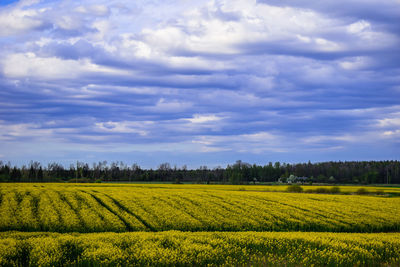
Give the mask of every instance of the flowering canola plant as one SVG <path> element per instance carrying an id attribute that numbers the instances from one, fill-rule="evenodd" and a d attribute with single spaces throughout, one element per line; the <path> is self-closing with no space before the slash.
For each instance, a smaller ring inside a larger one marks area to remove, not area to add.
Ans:
<path id="1" fill-rule="evenodd" d="M 260 186 L 177 185 L 111 184 L 0 184 L 0 266 L 26 266 L 83 265 L 138 266 L 231 266 L 235 265 L 268 266 L 282 265 L 291 266 L 400 266 L 400 198 L 381 195 L 360 195 L 285 193 L 280 188 L 273 193 L 269 186 L 266 191 Z"/>
<path id="2" fill-rule="evenodd" d="M 361 233 L 277 232 L 195 232 L 167 231 L 163 232 L 100 233 L 78 234 L 67 234 L 38 232 L 34 233 L 12 232 L 4 232 L 0 234 L 0 266 L 9 265 L 24 265 L 47 266 L 75 264 L 84 265 L 107 265 L 120 266 L 124 265 L 141 266 L 177 266 L 202 266 L 206 265 L 215 266 L 249 265 L 260 266 L 276 265 L 311 266 L 357 266 L 396 265 L 400 264 L 400 233 L 371 234 Z"/>
<path id="3" fill-rule="evenodd" d="M 0 184 L 1 201 L 0 206 L 0 230 L 68 232 L 107 232 L 180 230 L 185 231 L 296 231 L 341 232 L 395 232 L 400 230 L 400 216 L 393 216 L 400 213 L 400 198 L 396 197 L 348 195 L 310 194 L 301 194 L 277 192 L 243 191 L 221 190 L 218 185 L 207 187 L 155 187 L 151 185 L 127 186 L 51 184 L 40 186 L 29 184 Z"/>

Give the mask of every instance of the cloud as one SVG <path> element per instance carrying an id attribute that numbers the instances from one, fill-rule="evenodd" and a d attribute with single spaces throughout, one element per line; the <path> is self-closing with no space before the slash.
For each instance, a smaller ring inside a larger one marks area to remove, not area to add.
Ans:
<path id="1" fill-rule="evenodd" d="M 182 1 L 121 1 L 89 0 L 84 2 L 62 1 L 21 1 L 2 7 L 0 13 L 0 101 L 1 150 L 8 151 L 14 146 L 13 159 L 28 157 L 24 152 L 27 147 L 32 148 L 31 158 L 60 155 L 73 160 L 91 155 L 91 159 L 107 157 L 107 151 L 116 159 L 145 158 L 147 163 L 156 165 L 170 158 L 184 164 L 187 159 L 193 164 L 214 161 L 222 163 L 247 158 L 260 163 L 267 160 L 291 161 L 360 159 L 367 155 L 371 158 L 398 158 L 392 148 L 398 148 L 400 83 L 400 30 L 398 22 L 399 3 L 391 1 L 324 1 L 312 4 L 308 1 L 228 1 L 224 0 Z M 52 146 L 42 146 L 47 140 Z"/>
<path id="2" fill-rule="evenodd" d="M 5 141 L 12 141 L 20 139 L 29 139 L 27 140 L 36 139 L 43 139 L 47 137 L 51 137 L 54 132 L 50 129 L 44 129 L 40 127 L 40 125 L 32 123 L 21 123 L 13 124 L 7 123 L 3 121 L 0 121 L 1 130 L 0 133 L 0 140 Z"/>
<path id="3" fill-rule="evenodd" d="M 74 79 L 89 73 L 106 74 L 114 74 L 127 73 L 125 70 L 118 70 L 107 67 L 100 66 L 92 63 L 88 59 L 76 60 L 65 60 L 54 57 L 39 57 L 31 52 L 22 54 L 12 54 L 5 58 L 3 65 L 3 72 L 5 76 L 12 78 L 24 78 L 28 77 L 38 79 Z"/>
<path id="4" fill-rule="evenodd" d="M 103 122 L 95 123 L 97 129 L 104 132 L 111 133 L 134 133 L 138 134 L 142 136 L 146 136 L 148 133 L 147 131 L 143 129 L 143 126 L 150 124 L 152 124 L 152 122 L 129 122 L 125 121 L 121 122 L 114 122 L 110 121 L 108 122 Z"/>
<path id="5" fill-rule="evenodd" d="M 202 144 L 201 151 L 204 152 L 227 151 L 243 153 L 256 153 L 256 154 L 270 151 L 277 152 L 282 152 L 286 151 L 286 147 L 282 146 L 282 139 L 278 135 L 272 134 L 268 132 L 256 132 L 258 133 L 244 134 L 238 135 L 218 136 L 214 135 L 200 136 L 196 137 L 192 142 L 196 144 Z"/>
<path id="6" fill-rule="evenodd" d="M 75 11 L 86 15 L 102 16 L 106 16 L 109 15 L 110 11 L 110 10 L 107 6 L 103 5 L 97 5 L 96 4 L 92 5 L 84 6 L 82 5 L 75 8 Z"/>
<path id="7" fill-rule="evenodd" d="M 379 126 L 383 127 L 394 126 L 400 126 L 400 118 L 400 114 L 397 114 L 399 117 L 395 118 L 388 118 L 382 119 L 378 121 L 379 125 Z"/>
<path id="8" fill-rule="evenodd" d="M 148 110 L 158 112 L 167 112 L 165 113 L 174 112 L 181 112 L 191 107 L 192 103 L 186 101 L 172 100 L 167 100 L 164 98 L 160 98 L 154 106 L 148 108 Z"/>
<path id="9" fill-rule="evenodd" d="M 265 3 L 269 5 L 283 6 L 290 7 L 294 7 L 309 10 L 314 10 L 332 17 L 340 18 L 344 19 L 349 18 L 355 18 L 368 19 L 376 21 L 389 23 L 396 19 L 396 13 L 400 10 L 399 3 L 395 1 L 386 0 L 382 1 L 364 1 L 360 0 L 344 1 L 338 1 L 330 0 L 315 4 L 304 0 L 294 2 L 285 0 L 284 1 L 270 0 L 258 0 L 259 3 Z"/>
<path id="10" fill-rule="evenodd" d="M 219 117 L 213 114 L 209 115 L 204 115 L 194 114 L 193 118 L 185 119 L 192 123 L 196 124 L 200 124 L 205 123 L 219 121 L 224 118 L 220 117 Z"/>
<path id="11" fill-rule="evenodd" d="M 28 10 L 20 9 L 4 8 L 6 9 L 0 10 L 0 37 L 5 36 L 16 35 L 25 33 L 29 31 L 40 29 L 45 23 L 40 19 L 42 11 L 39 10 L 29 9 Z"/>

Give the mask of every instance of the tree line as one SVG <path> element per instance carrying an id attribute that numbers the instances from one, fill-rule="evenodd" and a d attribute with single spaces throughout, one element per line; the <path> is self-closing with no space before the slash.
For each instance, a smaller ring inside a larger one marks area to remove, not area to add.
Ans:
<path id="1" fill-rule="evenodd" d="M 53 182 L 64 181 L 87 182 L 115 181 L 172 182 L 179 183 L 184 182 L 207 183 L 246 184 L 251 183 L 284 181 L 292 175 L 303 177 L 307 177 L 307 182 L 314 183 L 324 183 L 383 184 L 400 184 L 400 161 L 347 161 L 311 163 L 312 162 L 292 164 L 276 162 L 263 165 L 250 164 L 238 160 L 233 164 L 223 167 L 209 168 L 203 165 L 196 169 L 188 169 L 185 165 L 181 167 L 172 166 L 168 163 L 161 163 L 157 169 L 143 169 L 137 164 L 128 165 L 120 161 L 108 163 L 104 161 L 90 164 L 78 161 L 67 167 L 58 163 L 50 163 L 46 166 L 36 161 L 31 161 L 28 165 L 12 166 L 10 162 L 0 161 L 0 182 Z"/>

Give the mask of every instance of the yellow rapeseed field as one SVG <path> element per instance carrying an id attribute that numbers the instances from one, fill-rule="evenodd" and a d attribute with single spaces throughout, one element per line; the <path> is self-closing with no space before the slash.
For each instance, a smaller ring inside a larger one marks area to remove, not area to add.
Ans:
<path id="1" fill-rule="evenodd" d="M 394 232 L 400 230 L 400 216 L 394 216 L 400 213 L 400 198 L 396 197 L 322 194 L 302 194 L 240 190 L 233 191 L 231 185 L 226 191 L 217 186 L 201 186 L 197 187 L 192 185 L 170 186 L 140 185 L 136 186 L 115 185 L 27 184 L 0 184 L 0 230 L 70 232 L 107 232 L 180 230 L 185 231 L 315 231 L 338 232 Z"/>
<path id="2" fill-rule="evenodd" d="M 151 265 L 164 266 L 230 266 L 234 265 L 257 266 L 273 266 L 277 265 L 296 266 L 400 266 L 400 198 L 388 193 L 398 193 L 396 188 L 366 188 L 370 193 L 379 190 L 380 194 L 358 195 L 348 193 L 357 192 L 361 187 L 340 187 L 340 194 L 286 193 L 286 186 L 179 185 L 152 184 L 0 184 L 0 266 L 36 266 L 73 265 L 147 266 Z"/>
<path id="3" fill-rule="evenodd" d="M 274 266 L 278 265 L 295 266 L 375 266 L 379 265 L 396 266 L 400 265 L 400 233 L 365 234 L 355 233 L 277 232 L 195 232 L 167 231 L 165 232 L 96 233 L 83 234 L 35 233 L 7 232 L 0 233 L 0 266 L 30 265 L 39 266 L 81 265 L 138 266 L 218 266 Z"/>

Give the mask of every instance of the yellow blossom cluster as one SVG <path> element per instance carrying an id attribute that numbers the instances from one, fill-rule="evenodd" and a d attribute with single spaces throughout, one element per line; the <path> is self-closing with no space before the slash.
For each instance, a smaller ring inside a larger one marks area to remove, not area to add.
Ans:
<path id="1" fill-rule="evenodd" d="M 400 262 L 400 233 L 382 233 L 378 234 L 360 233 L 276 232 L 193 232 L 167 231 L 164 232 L 98 233 L 76 234 L 66 234 L 42 232 L 31 233 L 15 232 L 6 232 L 0 233 L 0 266 L 14 266 L 18 265 L 47 266 L 73 265 L 146 266 L 235 266 L 241 265 L 252 266 L 273 266 L 278 265 L 299 266 L 397 266 Z"/>
<path id="2" fill-rule="evenodd" d="M 330 232 L 396 232 L 400 230 L 400 216 L 393 216 L 400 213 L 400 198 L 374 195 L 364 195 L 300 194 L 296 193 L 232 190 L 232 186 L 227 186 L 228 190 L 222 190 L 219 185 L 202 186 L 190 185 L 174 186 L 162 185 L 133 185 L 47 184 L 0 184 L 0 231 L 11 231 L 91 232 L 160 231 L 172 230 L 191 231 L 307 231 Z"/>

